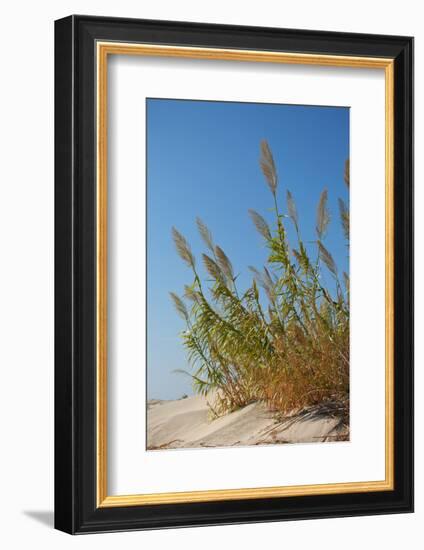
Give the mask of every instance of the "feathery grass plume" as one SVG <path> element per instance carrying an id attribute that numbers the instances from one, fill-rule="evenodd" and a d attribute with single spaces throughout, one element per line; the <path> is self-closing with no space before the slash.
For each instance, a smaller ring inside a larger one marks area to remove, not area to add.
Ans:
<path id="1" fill-rule="evenodd" d="M 289 215 L 294 224 L 296 228 L 297 231 L 298 229 L 298 216 L 296 206 L 293 198 L 291 192 L 287 189 L 286 196 L 287 200 L 287 204 Z"/>
<path id="2" fill-rule="evenodd" d="M 275 284 L 269 272 L 265 266 L 264 273 L 259 272 L 255 267 L 249 266 L 250 271 L 254 274 L 254 279 L 265 291 L 270 302 L 274 304 L 275 298 Z"/>
<path id="3" fill-rule="evenodd" d="M 262 273 L 257 269 L 253 266 L 249 266 L 249 270 L 253 273 L 254 279 L 253 279 L 255 283 L 259 284 L 259 286 L 265 290 L 268 295 L 268 291 L 266 282 Z"/>
<path id="4" fill-rule="evenodd" d="M 185 305 L 181 298 L 176 294 L 173 292 L 169 292 L 170 295 L 174 304 L 176 310 L 179 314 L 185 321 L 189 321 L 189 315 Z"/>
<path id="5" fill-rule="evenodd" d="M 260 160 L 260 165 L 263 173 L 270 189 L 273 195 L 275 195 L 277 189 L 278 181 L 277 173 L 272 153 L 266 140 L 262 140 L 260 146 L 261 153 Z"/>
<path id="6" fill-rule="evenodd" d="M 214 252 L 214 247 L 212 235 L 210 231 L 206 225 L 201 219 L 202 218 L 198 217 L 196 219 L 196 225 L 197 223 L 198 230 L 204 242 L 211 252 Z"/>
<path id="7" fill-rule="evenodd" d="M 173 226 L 172 233 L 173 239 L 178 253 L 182 260 L 190 267 L 194 269 L 195 267 L 195 260 L 188 243 L 183 235 Z"/>
<path id="8" fill-rule="evenodd" d="M 350 187 L 350 161 L 348 158 L 345 162 L 344 173 L 344 180 L 347 187 Z"/>
<path id="9" fill-rule="evenodd" d="M 249 214 L 258 232 L 268 241 L 272 238 L 270 229 L 267 223 L 263 217 L 253 209 L 249 209 Z"/>
<path id="10" fill-rule="evenodd" d="M 201 302 L 201 296 L 198 291 L 197 291 L 191 286 L 185 285 L 184 288 L 184 297 L 199 305 Z"/>
<path id="11" fill-rule="evenodd" d="M 275 283 L 269 271 L 265 266 L 264 268 L 264 277 L 263 275 L 264 288 L 270 301 L 270 302 L 274 303 L 276 298 L 275 293 Z"/>
<path id="12" fill-rule="evenodd" d="M 343 272 L 343 275 L 345 287 L 346 291 L 349 292 L 350 284 L 350 280 L 349 275 L 345 272 Z"/>
<path id="13" fill-rule="evenodd" d="M 215 248 L 215 253 L 219 267 L 222 273 L 226 276 L 229 281 L 234 281 L 234 275 L 233 268 L 231 262 L 222 249 L 222 248 L 217 245 Z"/>
<path id="14" fill-rule="evenodd" d="M 339 206 L 340 216 L 344 234 L 346 240 L 349 240 L 349 211 L 344 201 L 340 198 L 338 200 Z"/>
<path id="15" fill-rule="evenodd" d="M 206 254 L 202 254 L 204 265 L 207 271 L 212 278 L 217 281 L 223 283 L 224 281 L 223 275 L 220 269 L 220 268 L 216 262 Z"/>
<path id="16" fill-rule="evenodd" d="M 335 263 L 330 253 L 325 247 L 320 240 L 319 242 L 318 240 L 319 255 L 322 260 L 325 264 L 331 273 L 336 277 L 337 277 L 337 268 Z"/>
<path id="17" fill-rule="evenodd" d="M 317 216 L 316 231 L 319 239 L 322 239 L 325 235 L 328 226 L 330 221 L 330 217 L 327 205 L 328 199 L 328 192 L 326 188 L 321 193 L 317 209 Z"/>
<path id="18" fill-rule="evenodd" d="M 270 288 L 273 288 L 275 284 L 275 282 L 271 275 L 270 271 L 268 270 L 266 266 L 264 268 L 264 280 L 266 281 Z"/>

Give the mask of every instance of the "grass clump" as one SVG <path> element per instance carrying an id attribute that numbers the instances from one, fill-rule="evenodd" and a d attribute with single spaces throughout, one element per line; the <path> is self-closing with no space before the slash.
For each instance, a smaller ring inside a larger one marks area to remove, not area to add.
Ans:
<path id="1" fill-rule="evenodd" d="M 182 337 L 192 369 L 191 375 L 195 392 L 205 395 L 212 390 L 216 392 L 218 403 L 215 409 L 221 415 L 258 400 L 265 401 L 270 408 L 285 414 L 306 407 L 331 403 L 347 415 L 349 407 L 349 276 L 345 273 L 340 277 L 336 263 L 324 243 L 330 220 L 327 190 L 323 190 L 319 199 L 314 240 L 307 248 L 301 235 L 299 217 L 294 199 L 290 191 L 286 191 L 284 212 L 280 205 L 278 176 L 273 156 L 267 141 L 261 141 L 260 165 L 271 196 L 275 224 L 271 227 L 260 213 L 250 209 L 249 216 L 267 246 L 268 256 L 266 264 L 261 270 L 251 266 L 252 284 L 243 292 L 238 288 L 232 263 L 222 248 L 214 243 L 212 233 L 200 218 L 195 220 L 206 249 L 201 258 L 209 279 L 201 280 L 195 258 L 185 237 L 174 227 L 172 233 L 177 252 L 192 272 L 192 279 L 181 295 L 170 293 L 176 309 L 187 325 Z M 347 205 L 339 198 L 339 206 L 342 229 L 348 244 L 349 234 L 349 213 Z M 288 222 L 294 226 L 295 242 L 290 244 L 285 226 Z M 334 279 L 331 285 L 324 285 L 323 269 Z M 349 186 L 349 168 L 347 160 L 344 175 L 345 183 Z"/>

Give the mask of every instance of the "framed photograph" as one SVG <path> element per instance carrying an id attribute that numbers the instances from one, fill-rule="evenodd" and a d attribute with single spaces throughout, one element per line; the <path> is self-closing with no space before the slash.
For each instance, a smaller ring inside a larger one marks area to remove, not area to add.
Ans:
<path id="1" fill-rule="evenodd" d="M 126 530 L 406 512 L 413 510 L 413 114 L 413 38 L 404 37 L 72 16 L 55 23 L 55 526 L 71 534 Z"/>

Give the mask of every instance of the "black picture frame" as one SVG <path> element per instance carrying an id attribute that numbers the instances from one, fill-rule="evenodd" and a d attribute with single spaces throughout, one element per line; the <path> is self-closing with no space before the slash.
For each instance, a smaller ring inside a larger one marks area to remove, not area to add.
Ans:
<path id="1" fill-rule="evenodd" d="M 285 29 L 216 25 L 73 15 L 55 22 L 55 528 L 72 534 L 145 529 L 396 513 L 413 511 L 413 39 L 409 37 L 372 35 Z M 290 52 L 343 56 L 380 57 L 394 59 L 394 318 L 394 490 L 386 491 L 139 506 L 97 507 L 96 451 L 96 160 L 95 45 L 98 40 Z"/>

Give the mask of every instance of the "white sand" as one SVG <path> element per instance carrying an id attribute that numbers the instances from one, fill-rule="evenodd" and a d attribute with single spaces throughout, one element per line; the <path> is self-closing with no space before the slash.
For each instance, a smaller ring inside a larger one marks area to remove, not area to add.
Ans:
<path id="1" fill-rule="evenodd" d="M 206 397 L 194 396 L 183 399 L 172 401 L 153 400 L 148 403 L 147 426 L 149 449 L 159 449 L 193 447 L 214 447 L 306 442 L 333 441 L 346 434 L 346 428 L 340 427 L 340 419 L 328 413 L 314 411 L 304 412 L 278 421 L 272 413 L 260 402 L 253 403 L 234 412 L 212 420 Z"/>

